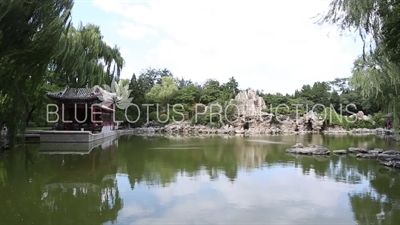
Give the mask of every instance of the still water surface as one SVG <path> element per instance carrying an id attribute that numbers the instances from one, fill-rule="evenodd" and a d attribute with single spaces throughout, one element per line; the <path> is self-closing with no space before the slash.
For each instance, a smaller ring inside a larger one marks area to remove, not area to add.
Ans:
<path id="1" fill-rule="evenodd" d="M 400 225 L 400 172 L 380 166 L 375 160 L 360 160 L 350 156 L 298 156 L 285 154 L 285 149 L 296 142 L 320 144 L 332 150 L 358 146 L 372 148 L 399 149 L 393 144 L 373 136 L 362 137 L 336 136 L 302 136 L 251 137 L 171 139 L 159 137 L 148 138 L 129 136 L 125 136 L 113 141 L 109 146 L 97 147 L 85 155 L 44 155 L 39 152 L 40 146 L 30 146 L 25 150 L 15 151 L 0 158 L 0 224 L 88 224 L 92 225 L 109 224 L 292 224 L 310 225 L 315 224 L 387 224 Z M 384 212 L 385 216 L 377 217 L 380 212 Z"/>

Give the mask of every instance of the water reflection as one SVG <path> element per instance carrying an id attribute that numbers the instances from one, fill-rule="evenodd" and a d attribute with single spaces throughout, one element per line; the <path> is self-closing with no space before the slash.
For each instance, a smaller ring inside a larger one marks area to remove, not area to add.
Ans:
<path id="1" fill-rule="evenodd" d="M 18 149 L 2 161 L 8 178 L 0 186 L 0 224 L 102 224 L 109 221 L 116 221 L 118 213 L 122 208 L 122 200 L 119 193 L 116 177 L 117 167 L 114 156 L 117 147 L 111 146 L 102 150 L 100 146 L 93 150 L 92 154 L 79 156 L 73 155 L 39 155 L 40 146 L 32 147 L 25 149 Z"/>
<path id="2" fill-rule="evenodd" d="M 352 138 L 347 136 L 299 135 L 298 136 L 248 137 L 175 138 L 151 137 L 123 137 L 107 146 L 96 147 L 89 155 L 38 155 L 38 150 L 33 147 L 26 151 L 18 151 L 0 161 L 0 205 L 0 220 L 1 224 L 39 224 L 62 223 L 102 224 L 106 223 L 127 224 L 230 224 L 370 224 L 398 224 L 400 212 L 400 181 L 399 171 L 383 167 L 373 160 L 362 160 L 348 156 L 303 156 L 286 154 L 284 150 L 297 142 L 325 145 L 330 149 L 341 149 L 353 146 L 373 148 L 396 149 L 397 146 L 373 136 Z M 383 211 L 384 216 L 376 216 Z"/>

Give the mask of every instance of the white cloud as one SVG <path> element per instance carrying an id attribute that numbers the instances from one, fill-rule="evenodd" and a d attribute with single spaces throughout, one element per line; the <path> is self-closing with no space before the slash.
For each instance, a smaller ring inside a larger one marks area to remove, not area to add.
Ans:
<path id="1" fill-rule="evenodd" d="M 143 209 L 140 205 L 136 204 L 129 204 L 131 205 L 124 206 L 121 211 L 119 215 L 120 218 L 122 219 L 131 217 L 142 216 L 146 216 L 154 212 L 154 210 L 150 209 Z"/>
<path id="2" fill-rule="evenodd" d="M 341 37 L 335 32 L 336 28 L 329 29 L 320 27 L 314 24 L 310 18 L 327 9 L 329 1 L 317 0 L 310 0 L 298 1 L 293 0 L 239 1 L 151 1 L 138 5 L 137 1 L 108 1 L 94 0 L 95 5 L 110 13 L 118 14 L 125 23 L 119 33 L 137 40 L 148 35 L 158 35 L 159 41 L 153 43 L 153 48 L 141 53 L 144 59 L 139 66 L 168 67 L 175 75 L 201 82 L 208 78 L 216 78 L 223 82 L 233 75 L 237 79 L 242 88 L 251 87 L 255 89 L 263 89 L 268 92 L 287 92 L 292 93 L 303 84 L 317 81 L 330 80 L 336 77 L 349 76 L 353 61 L 360 51 L 360 46 L 355 46 L 351 38 Z"/>
<path id="3" fill-rule="evenodd" d="M 137 213 L 147 211 L 135 205 L 125 205 L 132 214 L 124 213 L 126 221 L 137 219 L 133 224 L 257 224 L 297 224 L 301 223 L 308 224 L 329 220 L 333 224 L 342 224 L 352 222 L 352 212 L 347 209 L 341 208 L 337 205 L 345 204 L 340 196 L 350 191 L 352 186 L 330 180 L 318 180 L 313 172 L 305 177 L 300 170 L 295 171 L 291 168 L 285 169 L 270 169 L 261 176 L 253 174 L 246 175 L 242 172 L 233 184 L 221 176 L 217 182 L 212 182 L 204 172 L 199 176 L 199 180 L 194 182 L 187 177 L 181 177 L 167 188 L 151 188 L 148 194 L 153 193 L 159 198 L 160 202 L 152 202 L 157 209 L 159 204 L 164 210 L 151 214 Z"/>
<path id="4" fill-rule="evenodd" d="M 122 22 L 121 25 L 122 29 L 121 27 L 117 32 L 119 35 L 131 38 L 135 40 L 141 39 L 147 36 L 148 35 L 157 35 L 157 30 L 153 29 L 143 25 L 135 24 L 134 23 Z"/>

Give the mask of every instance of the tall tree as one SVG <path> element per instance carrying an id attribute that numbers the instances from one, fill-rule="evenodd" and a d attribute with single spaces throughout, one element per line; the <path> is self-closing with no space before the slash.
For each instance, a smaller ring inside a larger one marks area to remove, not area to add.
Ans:
<path id="1" fill-rule="evenodd" d="M 210 79 L 206 81 L 202 88 L 202 95 L 200 99 L 200 102 L 204 104 L 208 104 L 215 101 L 219 99 L 221 94 L 220 85 L 219 81 L 211 79 Z"/>
<path id="2" fill-rule="evenodd" d="M 160 103 L 164 106 L 166 106 L 170 101 L 178 89 L 175 79 L 171 76 L 164 76 L 163 78 L 162 76 L 162 80 L 161 84 L 155 84 L 150 91 L 150 92 L 147 93 L 146 97 L 158 103 Z"/>
<path id="3" fill-rule="evenodd" d="M 78 28 L 71 27 L 67 34 L 62 35 L 58 46 L 61 51 L 51 60 L 50 73 L 52 74 L 50 82 L 54 83 L 60 86 L 80 87 L 108 84 L 114 79 L 118 80 L 124 63 L 124 61 L 117 46 L 109 46 L 103 39 L 99 26 L 88 24 L 84 27 L 81 23 Z"/>
<path id="4" fill-rule="evenodd" d="M 354 66 L 352 83 L 362 90 L 363 96 L 369 96 L 374 95 L 384 101 L 384 106 L 394 114 L 395 125 L 394 128 L 398 128 L 400 116 L 399 92 L 397 91 L 400 87 L 399 77 L 400 67 L 399 58 L 400 60 L 399 40 L 400 34 L 400 17 L 397 16 L 400 11 L 400 1 L 395 1 L 377 0 L 363 1 L 349 0 L 345 1 L 339 0 L 333 0 L 327 13 L 320 18 L 319 24 L 332 23 L 337 25 L 344 31 L 357 30 L 364 44 L 362 60 L 358 59 Z"/>
<path id="5" fill-rule="evenodd" d="M 30 109 L 29 104 L 29 97 L 42 83 L 47 70 L 50 59 L 54 56 L 58 49 L 58 45 L 60 38 L 68 29 L 70 21 L 70 13 L 73 6 L 73 0 L 33 0 L 29 1 L 25 0 L 17 1 L 5 0 L 0 2 L 0 96 L 5 99 L 0 107 L 0 121 L 6 121 L 9 129 L 8 134 L 11 147 L 15 144 L 15 137 L 18 132 L 24 132 L 26 117 Z"/>

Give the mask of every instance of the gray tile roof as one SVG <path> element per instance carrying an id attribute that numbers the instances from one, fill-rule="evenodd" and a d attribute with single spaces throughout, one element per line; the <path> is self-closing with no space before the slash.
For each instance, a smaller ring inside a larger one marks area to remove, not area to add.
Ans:
<path id="1" fill-rule="evenodd" d="M 72 88 L 66 87 L 63 91 L 57 92 L 47 92 L 46 95 L 49 98 L 53 100 L 64 101 L 93 101 L 98 100 L 98 95 L 94 93 L 94 89 L 92 88 Z"/>

